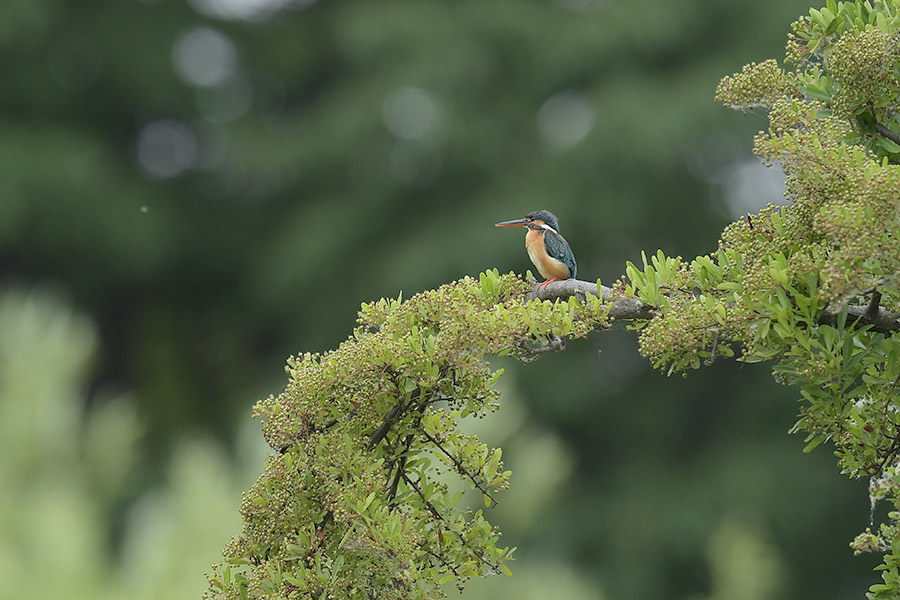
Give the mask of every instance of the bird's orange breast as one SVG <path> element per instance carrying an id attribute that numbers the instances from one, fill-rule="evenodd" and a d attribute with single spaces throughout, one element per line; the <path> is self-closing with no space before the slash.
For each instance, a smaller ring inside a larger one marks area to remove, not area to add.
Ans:
<path id="1" fill-rule="evenodd" d="M 547 253 L 543 237 L 543 230 L 529 229 L 525 238 L 525 246 L 531 260 L 538 270 L 541 275 L 546 279 L 565 279 L 569 277 L 569 272 L 567 267 L 560 261 L 552 257 Z"/>

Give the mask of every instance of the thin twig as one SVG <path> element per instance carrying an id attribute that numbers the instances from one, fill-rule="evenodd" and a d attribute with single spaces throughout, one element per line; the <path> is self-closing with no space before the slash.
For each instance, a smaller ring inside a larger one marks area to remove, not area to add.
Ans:
<path id="1" fill-rule="evenodd" d="M 551 333 L 548 337 L 549 341 L 546 345 L 534 348 L 526 348 L 526 353 L 534 355 L 559 351 L 565 351 L 565 338 Z"/>
<path id="2" fill-rule="evenodd" d="M 398 463 L 389 489 L 387 498 L 390 503 L 396 496 L 400 478 L 405 476 L 405 470 L 407 459 L 406 455 L 409 451 L 415 438 L 414 431 L 418 430 L 421 423 L 422 416 L 429 405 L 436 401 L 447 399 L 439 396 L 438 398 L 427 398 L 419 403 L 416 408 L 418 415 L 413 425 L 413 431 L 407 435 L 403 443 L 404 448 L 400 455 Z M 411 397 L 416 398 L 421 395 L 420 390 L 417 390 Z M 389 469 L 393 462 L 389 458 L 388 463 Z"/>
<path id="3" fill-rule="evenodd" d="M 329 429 L 338 423 L 341 419 L 336 418 L 317 428 L 316 427 L 316 432 L 320 432 Z M 347 419 L 351 418 L 357 414 L 357 409 L 353 407 L 343 418 Z"/>
<path id="4" fill-rule="evenodd" d="M 485 565 L 491 568 L 496 574 L 500 574 L 502 571 L 499 565 L 499 561 L 497 564 L 492 563 L 486 559 L 484 557 L 482 552 L 473 548 L 472 551 L 475 556 Z"/>
<path id="5" fill-rule="evenodd" d="M 495 504 L 499 504 L 491 494 L 476 479 L 465 467 L 459 460 L 446 450 L 440 442 L 426 431 L 422 430 L 422 434 L 433 444 L 445 454 L 453 463 L 460 474 L 463 474 L 468 477 L 475 487 L 491 500 Z"/>
<path id="6" fill-rule="evenodd" d="M 719 334 L 720 333 L 716 332 L 713 342 L 710 355 L 709 362 L 711 366 L 714 362 L 716 357 L 716 353 L 719 342 Z"/>
<path id="7" fill-rule="evenodd" d="M 401 475 L 405 472 L 406 460 L 406 455 L 400 457 L 400 460 L 393 475 L 389 490 L 387 495 L 387 499 L 389 503 L 393 501 L 396 495 Z M 408 436 L 409 439 L 412 436 Z"/>
<path id="8" fill-rule="evenodd" d="M 417 484 L 407 476 L 405 472 L 400 471 L 401 477 L 419 496 L 422 499 L 426 506 L 434 517 L 439 520 L 444 521 L 444 519 L 431 502 L 424 494 Z"/>
<path id="9" fill-rule="evenodd" d="M 428 554 L 439 561 L 442 565 L 449 569 L 456 577 L 460 577 L 461 575 L 452 563 L 450 563 L 440 555 L 429 549 Z"/>

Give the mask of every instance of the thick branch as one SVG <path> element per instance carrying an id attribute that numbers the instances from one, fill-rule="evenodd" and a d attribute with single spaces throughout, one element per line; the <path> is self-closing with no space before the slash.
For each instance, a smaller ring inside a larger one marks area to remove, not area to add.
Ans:
<path id="1" fill-rule="evenodd" d="M 371 449 L 378 445 L 387 434 L 392 426 L 399 417 L 401 409 L 400 404 L 392 408 L 384 418 L 382 423 L 371 436 L 368 448 Z"/>
<path id="2" fill-rule="evenodd" d="M 900 135 L 890 130 L 886 126 L 876 120 L 874 123 L 876 131 L 881 135 L 885 137 L 898 144 L 900 144 Z"/>
<path id="3" fill-rule="evenodd" d="M 866 310 L 865 315 L 868 319 L 877 318 L 881 300 L 882 299 L 882 295 L 878 290 L 873 291 L 872 296 Z"/>
<path id="4" fill-rule="evenodd" d="M 598 296 L 596 283 L 573 279 L 556 281 L 532 290 L 527 299 L 528 300 L 538 299 L 543 300 L 566 299 L 572 296 L 584 295 L 589 294 Z M 635 320 L 648 319 L 652 317 L 655 309 L 635 298 L 614 297 L 612 289 L 606 286 L 601 286 L 602 300 L 614 302 L 609 314 L 611 319 Z"/>
<path id="5" fill-rule="evenodd" d="M 900 145 L 900 135 L 889 129 L 882 123 L 878 121 L 873 103 L 869 101 L 869 107 L 876 131 L 881 135 Z"/>
<path id="6" fill-rule="evenodd" d="M 368 447 L 371 449 L 378 445 L 387 434 L 395 422 L 412 406 L 412 402 L 418 399 L 421 394 L 421 388 L 417 388 L 409 395 L 409 403 L 406 403 L 401 399 L 399 404 L 391 409 L 385 416 L 381 425 L 372 435 Z M 418 409 L 420 414 L 428 403 L 418 405 Z"/>
<path id="7" fill-rule="evenodd" d="M 871 330 L 880 333 L 889 333 L 900 330 L 900 321 L 897 314 L 892 313 L 883 307 L 870 305 L 865 306 L 827 307 L 819 319 L 820 324 L 836 325 L 838 314 L 846 310 L 849 316 L 848 322 L 857 327 L 871 326 Z"/>
<path id="8" fill-rule="evenodd" d="M 892 313 L 879 304 L 882 296 L 873 294 L 872 300 L 868 305 L 838 306 L 828 306 L 819 319 L 819 323 L 825 325 L 835 325 L 839 314 L 846 310 L 850 318 L 847 320 L 857 327 L 870 326 L 873 332 L 888 333 L 900 330 L 900 315 Z M 527 298 L 544 300 L 567 299 L 572 296 L 590 294 L 598 296 L 596 283 L 586 281 L 569 279 L 555 282 L 533 289 Z M 614 302 L 609 317 L 619 320 L 644 320 L 652 317 L 656 309 L 636 298 L 614 297 L 611 288 L 601 286 L 602 300 Z"/>

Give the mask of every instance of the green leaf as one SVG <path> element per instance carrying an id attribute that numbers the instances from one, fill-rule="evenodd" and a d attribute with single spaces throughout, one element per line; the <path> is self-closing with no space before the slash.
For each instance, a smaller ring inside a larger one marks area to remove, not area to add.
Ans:
<path id="1" fill-rule="evenodd" d="M 900 146 L 889 138 L 881 136 L 882 137 L 877 138 L 876 143 L 885 151 L 893 154 L 900 153 Z"/>
<path id="2" fill-rule="evenodd" d="M 814 8 L 810 8 L 809 13 L 811 21 L 815 24 L 823 28 L 827 26 L 828 22 L 822 14 L 822 12 Z"/>
<path id="3" fill-rule="evenodd" d="M 822 435 L 817 435 L 810 440 L 803 449 L 803 453 L 809 453 L 828 438 L 828 436 Z"/>

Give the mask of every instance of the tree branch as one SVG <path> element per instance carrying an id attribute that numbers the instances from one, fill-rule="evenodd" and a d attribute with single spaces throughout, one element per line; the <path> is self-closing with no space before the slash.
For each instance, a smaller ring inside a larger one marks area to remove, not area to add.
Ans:
<path id="1" fill-rule="evenodd" d="M 888 333 L 900 331 L 900 314 L 892 313 L 880 305 L 881 295 L 875 291 L 869 305 L 838 305 L 826 307 L 819 319 L 819 324 L 828 325 L 836 325 L 839 313 L 846 311 L 857 327 L 871 325 L 871 330 L 880 333 Z M 650 319 L 656 311 L 655 307 L 648 305 L 636 298 L 616 297 L 610 287 L 601 286 L 602 300 L 613 303 L 610 313 L 610 317 L 617 320 L 643 320 Z M 597 287 L 595 283 L 579 280 L 570 279 L 553 282 L 535 289 L 528 295 L 527 300 L 537 299 L 542 300 L 569 299 L 568 297 L 589 294 L 597 296 Z"/>
<path id="2" fill-rule="evenodd" d="M 536 347 L 529 347 L 527 340 L 523 340 L 516 346 L 521 350 L 522 354 L 516 357 L 523 362 L 530 362 L 534 360 L 541 354 L 560 351 L 565 351 L 565 337 L 559 336 L 551 333 L 548 337 L 548 343 L 542 346 Z"/>
<path id="3" fill-rule="evenodd" d="M 426 497 L 416 482 L 411 479 L 403 472 L 402 478 L 417 494 L 435 519 L 441 522 L 446 522 L 445 518 L 439 513 L 436 508 Z M 499 574 L 501 571 L 499 564 L 494 564 L 485 559 L 483 553 L 473 548 L 472 553 L 481 563 L 489 567 L 495 572 Z M 457 533 L 464 545 L 467 540 Z"/>
<path id="4" fill-rule="evenodd" d="M 372 450 L 386 436 L 392 426 L 398 418 L 402 407 L 398 405 L 392 408 L 384 418 L 382 423 L 371 436 L 368 447 Z"/>
<path id="5" fill-rule="evenodd" d="M 404 472 L 400 471 L 400 475 L 405 482 L 415 491 L 429 511 L 436 519 L 443 522 L 444 518 L 426 496 L 416 482 L 409 478 Z"/>
<path id="6" fill-rule="evenodd" d="M 878 121 L 873 103 L 869 102 L 868 104 L 876 131 L 881 135 L 900 145 L 900 135 L 899 135 L 888 128 L 882 123 Z"/>
<path id="7" fill-rule="evenodd" d="M 565 351 L 565 338 L 561 336 L 553 334 L 549 334 L 549 342 L 544 346 L 530 349 L 529 352 L 535 354 L 558 351 Z"/>
<path id="8" fill-rule="evenodd" d="M 544 300 L 567 299 L 572 296 L 583 297 L 588 294 L 599 296 L 596 283 L 574 279 L 569 279 L 550 283 L 533 289 L 526 299 L 527 302 L 535 299 Z M 616 297 L 612 289 L 606 286 L 601 286 L 602 300 L 606 302 L 613 302 L 609 315 L 611 319 L 633 320 L 650 319 L 653 315 L 655 309 L 636 298 Z"/>
<path id="9" fill-rule="evenodd" d="M 866 310 L 865 315 L 868 318 L 876 318 L 880 307 L 880 303 L 882 296 L 881 292 L 876 290 L 872 292 L 872 296 Z"/>
<path id="10" fill-rule="evenodd" d="M 392 408 L 385 416 L 382 423 L 371 436 L 368 446 L 370 450 L 376 447 L 387 434 L 395 422 L 412 406 L 413 402 L 419 398 L 422 392 L 421 388 L 416 388 L 410 395 L 408 404 L 401 398 L 398 405 Z M 420 414 L 428 403 L 419 404 L 418 409 Z M 395 385 L 398 383 L 394 381 Z"/>
<path id="11" fill-rule="evenodd" d="M 385 462 L 388 466 L 388 480 L 390 484 L 387 495 L 387 499 L 389 503 L 393 504 L 401 477 L 405 475 L 405 471 L 407 459 L 407 454 L 411 447 L 415 437 L 411 432 L 406 437 L 403 443 L 405 447 L 401 453 L 399 459 L 389 459 Z M 394 462 L 396 467 L 392 474 L 390 469 L 394 468 Z"/>
<path id="12" fill-rule="evenodd" d="M 435 438 L 422 429 L 421 432 L 425 438 L 433 444 L 455 464 L 458 473 L 466 476 L 478 490 L 486 496 L 490 498 L 494 505 L 499 504 L 496 500 L 487 490 L 487 484 L 483 487 L 469 471 L 465 467 L 460 461 L 444 448 L 442 444 Z"/>
<path id="13" fill-rule="evenodd" d="M 818 320 L 820 324 L 835 325 L 839 314 L 846 310 L 855 327 L 870 326 L 872 331 L 880 333 L 890 333 L 900 330 L 900 321 L 897 314 L 892 313 L 883 307 L 871 304 L 840 307 L 828 306 Z"/>

